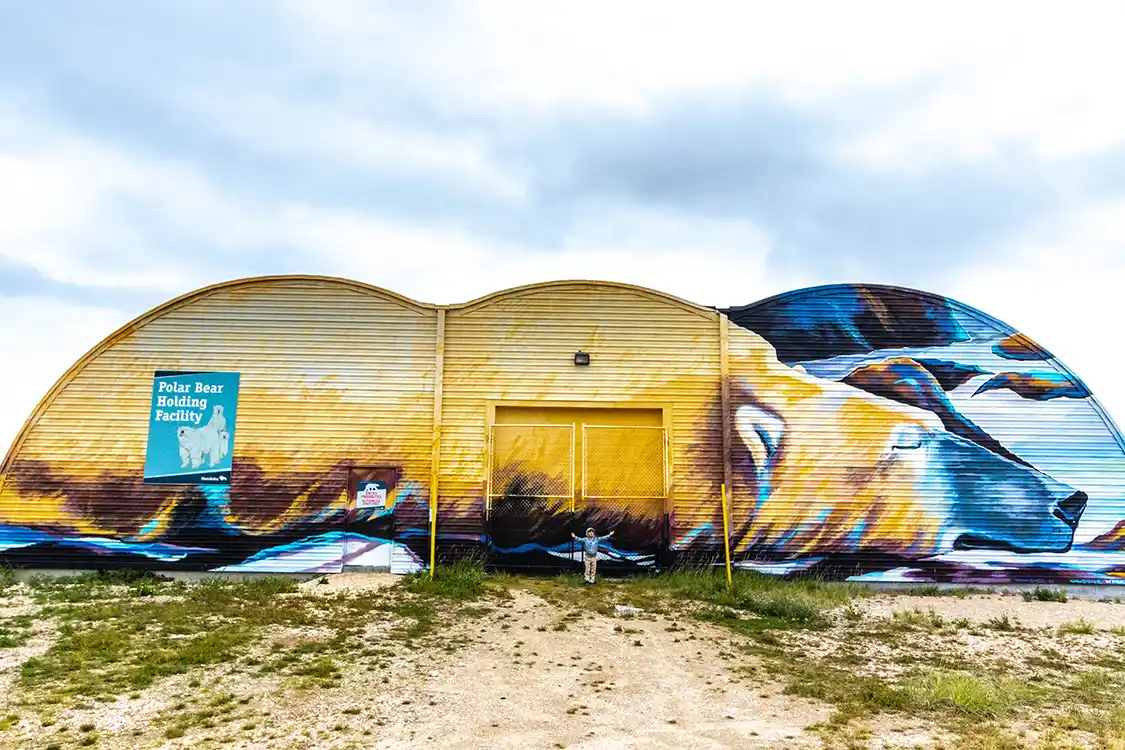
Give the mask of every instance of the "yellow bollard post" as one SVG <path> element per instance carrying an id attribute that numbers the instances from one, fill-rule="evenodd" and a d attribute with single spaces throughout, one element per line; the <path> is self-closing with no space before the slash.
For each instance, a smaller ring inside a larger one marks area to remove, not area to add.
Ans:
<path id="1" fill-rule="evenodd" d="M 436 560 L 436 522 L 437 516 L 436 499 L 431 497 L 430 520 L 430 578 L 433 579 L 435 574 Z"/>
<path id="2" fill-rule="evenodd" d="M 725 482 L 721 486 L 721 495 L 723 522 L 726 574 L 729 587 L 732 583 L 731 562 L 730 551 L 729 528 L 727 501 L 725 487 Z"/>

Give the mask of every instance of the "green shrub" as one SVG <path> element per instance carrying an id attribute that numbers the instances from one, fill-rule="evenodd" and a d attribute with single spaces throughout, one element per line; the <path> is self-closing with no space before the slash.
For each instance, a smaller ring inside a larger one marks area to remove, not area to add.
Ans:
<path id="1" fill-rule="evenodd" d="M 1006 714 L 1033 697 L 1033 692 L 1024 682 L 1008 679 L 993 679 L 952 672 L 934 672 L 909 679 L 902 685 L 902 691 L 913 708 L 925 710 L 945 710 L 967 715 L 990 718 L 998 717 Z"/>
<path id="2" fill-rule="evenodd" d="M 1082 618 L 1078 619 L 1080 620 L 1067 622 L 1060 625 L 1058 630 L 1060 634 L 1077 634 L 1088 635 L 1094 633 L 1094 627 L 1092 623 Z"/>
<path id="3" fill-rule="evenodd" d="M 896 611 L 892 613 L 892 627 L 901 630 L 934 630 L 942 628 L 946 623 L 942 617 L 931 608 L 925 612 L 915 608 L 913 609 Z"/>
<path id="4" fill-rule="evenodd" d="M 1063 602 L 1064 603 L 1068 601 L 1068 595 L 1066 591 L 1061 589 L 1054 589 L 1036 586 L 1034 590 L 1021 592 L 1023 600 L 1028 602 L 1035 601 Z"/>
<path id="5" fill-rule="evenodd" d="M 423 570 L 405 577 L 401 584 L 412 593 L 424 596 L 432 596 L 460 600 L 470 600 L 479 597 L 484 591 L 486 572 L 482 562 L 474 559 L 457 560 L 450 564 L 436 567 L 432 579 L 429 570 Z"/>
<path id="6" fill-rule="evenodd" d="M 984 627 L 994 630 L 1008 632 L 1018 630 L 1019 628 L 1018 622 L 1011 619 L 1009 615 L 1006 614 L 994 617 L 989 619 L 984 622 Z"/>

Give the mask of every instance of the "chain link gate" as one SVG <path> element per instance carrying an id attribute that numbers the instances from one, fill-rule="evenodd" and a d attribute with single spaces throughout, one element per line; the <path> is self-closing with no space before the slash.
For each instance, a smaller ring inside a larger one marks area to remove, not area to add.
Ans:
<path id="1" fill-rule="evenodd" d="M 490 428 L 486 515 L 494 563 L 522 567 L 555 567 L 568 565 L 568 560 L 550 552 L 569 541 L 570 523 L 573 515 L 575 482 L 575 429 L 573 425 L 497 424 Z"/>
<path id="2" fill-rule="evenodd" d="M 666 548 L 667 534 L 666 505 L 669 485 L 667 432 L 663 427 L 583 425 L 582 430 L 582 481 L 580 505 L 576 508 L 603 535 L 610 526 L 615 527 L 614 547 L 630 556 L 630 564 L 650 565 L 658 560 Z"/>

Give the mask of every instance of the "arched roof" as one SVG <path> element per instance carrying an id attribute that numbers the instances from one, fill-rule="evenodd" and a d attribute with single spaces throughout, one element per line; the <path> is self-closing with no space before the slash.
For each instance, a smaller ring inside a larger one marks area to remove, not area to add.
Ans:
<path id="1" fill-rule="evenodd" d="M 654 289 L 624 283 L 586 280 L 566 280 L 543 282 L 514 287 L 485 295 L 463 303 L 440 305 L 421 302 L 377 286 L 346 278 L 316 275 L 295 274 L 250 277 L 216 283 L 184 294 L 166 302 L 144 313 L 107 336 L 80 358 L 56 381 L 39 402 L 25 421 L 0 464 L 0 478 L 5 474 L 31 428 L 59 394 L 82 370 L 86 365 L 123 338 L 132 334 L 163 315 L 216 293 L 240 287 L 267 283 L 291 281 L 319 282 L 343 286 L 364 294 L 372 294 L 420 312 L 432 312 L 442 309 L 469 310 L 497 302 L 504 299 L 556 288 L 598 287 L 625 290 L 654 299 L 665 301 L 704 316 L 714 316 L 715 310 Z"/>
<path id="2" fill-rule="evenodd" d="M 720 309 L 733 320 L 743 316 L 749 316 L 758 311 L 764 311 L 774 306 L 807 297 L 837 293 L 842 294 L 858 290 L 875 292 L 881 296 L 924 301 L 945 305 L 959 313 L 1007 335 L 1021 334 L 1035 340 L 1016 328 L 970 305 L 936 293 L 900 286 L 877 284 L 838 283 L 808 287 L 788 291 L 745 305 Z M 1084 399 L 1101 419 L 1121 448 L 1125 452 L 1125 437 L 1107 411 L 1093 393 L 1087 388 L 1088 396 Z M 1065 364 L 1051 354 L 1040 361 L 1042 365 L 1070 378 L 1075 382 L 1082 383 L 1081 379 Z"/>
<path id="3" fill-rule="evenodd" d="M 506 299 L 532 294 L 550 289 L 596 287 L 626 291 L 657 300 L 671 303 L 686 310 L 707 317 L 712 317 L 716 314 L 714 309 L 681 298 L 664 292 L 641 286 L 617 282 L 581 280 L 559 280 L 531 284 L 514 287 L 487 294 L 464 303 L 448 305 L 447 309 L 467 310 L 487 305 Z"/>
<path id="4" fill-rule="evenodd" d="M 666 302 L 706 317 L 715 315 L 715 310 L 654 289 L 624 283 L 587 280 L 560 280 L 523 285 L 494 292 L 463 303 L 440 305 L 421 302 L 382 288 L 359 281 L 336 277 L 313 275 L 272 275 L 232 280 L 211 285 L 177 297 L 154 308 L 113 332 L 84 355 L 61 376 L 39 402 L 21 428 L 0 465 L 0 476 L 5 473 L 28 432 L 62 389 L 93 359 L 120 340 L 167 313 L 215 293 L 243 286 L 282 281 L 306 281 L 336 284 L 367 294 L 372 294 L 420 312 L 440 310 L 471 310 L 511 298 L 551 289 L 593 287 L 623 290 Z M 873 290 L 881 295 L 938 302 L 993 328 L 1014 334 L 1017 329 L 971 306 L 938 294 L 909 288 L 875 284 L 830 284 L 788 291 L 750 304 L 719 310 L 733 319 L 795 299 L 836 292 L 843 293 L 856 290 Z M 1125 438 L 1095 396 L 1091 394 L 1087 400 L 1125 451 Z M 1077 375 L 1054 357 L 1043 360 L 1043 364 L 1079 382 Z"/>

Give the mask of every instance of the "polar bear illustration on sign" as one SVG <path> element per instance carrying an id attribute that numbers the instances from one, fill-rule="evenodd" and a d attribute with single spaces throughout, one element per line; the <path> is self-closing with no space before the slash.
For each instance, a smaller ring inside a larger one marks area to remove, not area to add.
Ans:
<path id="1" fill-rule="evenodd" d="M 226 419 L 224 413 L 224 407 L 220 404 L 215 404 L 212 410 L 212 414 L 206 427 L 213 427 L 217 433 L 222 433 L 226 428 Z"/>
<path id="2" fill-rule="evenodd" d="M 230 438 L 222 405 L 215 405 L 208 424 L 200 428 L 181 426 L 177 428 L 178 449 L 182 468 L 198 469 L 206 458 L 210 467 L 214 467 L 230 453 Z"/>
<path id="3" fill-rule="evenodd" d="M 181 467 L 196 469 L 200 467 L 206 457 L 211 468 L 215 466 L 229 453 L 229 436 L 226 431 L 218 432 L 208 425 L 198 429 L 185 426 L 180 426 L 177 430 Z"/>

